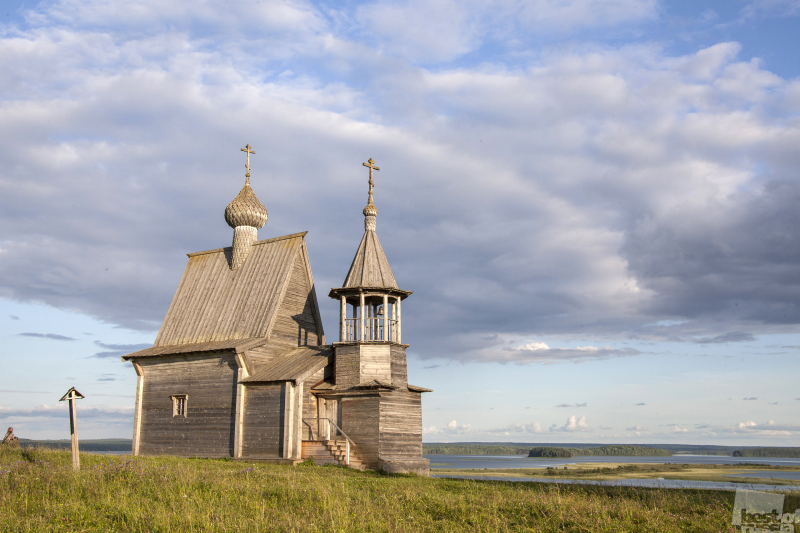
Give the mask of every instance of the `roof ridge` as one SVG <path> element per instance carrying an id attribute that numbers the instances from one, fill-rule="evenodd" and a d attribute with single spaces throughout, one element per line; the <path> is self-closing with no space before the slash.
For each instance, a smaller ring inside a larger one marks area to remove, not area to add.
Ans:
<path id="1" fill-rule="evenodd" d="M 296 233 L 253 242 L 252 246 L 260 245 L 268 243 L 300 237 L 304 237 L 309 231 L 304 231 Z M 232 249 L 232 246 L 220 248 L 215 249 L 191 253 L 187 254 L 187 257 L 193 257 L 206 254 L 216 253 Z"/>

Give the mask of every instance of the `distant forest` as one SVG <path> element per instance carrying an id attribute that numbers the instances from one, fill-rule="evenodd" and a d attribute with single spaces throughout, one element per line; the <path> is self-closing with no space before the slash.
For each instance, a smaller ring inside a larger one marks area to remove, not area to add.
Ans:
<path id="1" fill-rule="evenodd" d="M 800 458 L 800 448 L 760 447 L 762 448 L 752 448 L 741 450 L 737 450 L 733 452 L 733 457 L 753 457 L 796 458 Z"/>
<path id="2" fill-rule="evenodd" d="M 423 454 L 430 455 L 526 455 L 531 451 L 531 446 L 516 446 L 469 444 L 423 444 Z"/>
<path id="3" fill-rule="evenodd" d="M 663 449 L 630 445 L 611 445 L 585 449 L 579 448 L 547 447 L 538 447 L 531 449 L 528 455 L 530 457 L 542 457 L 546 458 L 550 457 L 554 458 L 580 456 L 672 456 L 673 452 Z"/>
<path id="4" fill-rule="evenodd" d="M 124 452 L 131 452 L 132 446 L 132 439 L 87 439 L 85 440 L 79 440 L 79 448 L 81 452 L 113 451 Z M 21 447 L 43 447 L 59 449 L 69 449 L 71 446 L 71 441 L 67 439 L 59 440 L 33 440 L 20 438 L 19 441 Z"/>

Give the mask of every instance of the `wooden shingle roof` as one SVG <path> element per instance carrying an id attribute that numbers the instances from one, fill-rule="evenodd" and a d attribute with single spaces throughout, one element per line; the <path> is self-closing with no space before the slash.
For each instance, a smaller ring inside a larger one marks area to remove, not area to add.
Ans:
<path id="1" fill-rule="evenodd" d="M 189 260 L 177 290 L 155 342 L 153 348 L 261 338 L 268 338 L 292 271 L 294 261 L 307 261 L 303 233 L 254 242 L 248 258 L 236 271 L 229 268 L 231 247 L 189 254 Z"/>
<path id="2" fill-rule="evenodd" d="M 398 287 L 389 264 L 376 233 L 374 230 L 366 229 L 342 288 L 357 288 L 364 287 L 398 289 Z"/>
<path id="3" fill-rule="evenodd" d="M 122 357 L 123 361 L 143 357 L 149 357 L 197 352 L 197 353 L 234 350 L 237 353 L 242 353 L 246 351 L 263 345 L 267 343 L 267 338 L 254 338 L 238 339 L 178 345 L 156 346 L 128 354 Z"/>
<path id="4" fill-rule="evenodd" d="M 318 347 L 304 346 L 291 349 L 262 366 L 251 376 L 242 380 L 242 382 L 265 382 L 288 381 L 301 382 L 329 364 L 333 364 L 334 353 L 332 347 L 328 346 Z"/>

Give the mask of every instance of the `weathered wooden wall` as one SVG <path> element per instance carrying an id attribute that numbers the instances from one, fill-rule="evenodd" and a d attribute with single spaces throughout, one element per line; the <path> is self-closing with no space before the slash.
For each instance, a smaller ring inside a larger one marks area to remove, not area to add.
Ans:
<path id="1" fill-rule="evenodd" d="M 406 458 L 410 459 L 421 458 L 422 454 L 422 431 L 421 394 L 403 390 L 387 392 L 381 392 L 380 405 L 380 453 L 382 459 L 395 459 Z"/>
<path id="2" fill-rule="evenodd" d="M 360 355 L 360 381 L 365 382 L 373 380 L 377 380 L 385 382 L 391 382 L 392 372 L 390 349 L 389 344 L 382 344 L 374 345 L 362 344 L 360 347 L 361 354 Z"/>
<path id="3" fill-rule="evenodd" d="M 347 346 L 335 346 L 335 381 L 338 388 L 346 388 L 358 385 L 360 382 L 360 350 L 358 345 L 351 345 Z"/>
<path id="4" fill-rule="evenodd" d="M 407 372 L 406 349 L 404 346 L 391 345 L 391 382 L 393 385 L 402 387 L 407 385 Z"/>
<path id="5" fill-rule="evenodd" d="M 298 251 L 293 263 L 291 273 L 282 304 L 278 310 L 274 325 L 271 331 L 269 343 L 264 346 L 248 351 L 248 355 L 256 365 L 268 362 L 288 348 L 300 346 L 316 346 L 321 344 L 322 332 L 316 318 L 317 314 L 315 298 L 301 251 Z"/>
<path id="6" fill-rule="evenodd" d="M 363 396 L 345 397 L 341 398 L 341 410 L 342 430 L 356 443 L 355 452 L 367 468 L 380 468 L 380 440 L 379 431 L 380 409 L 380 397 L 376 394 Z"/>
<path id="7" fill-rule="evenodd" d="M 285 395 L 282 383 L 259 384 L 255 383 L 246 385 L 246 397 L 243 420 L 242 457 L 282 457 L 285 407 Z"/>
<path id="8" fill-rule="evenodd" d="M 324 413 L 320 414 L 318 407 L 318 400 L 316 396 L 310 393 L 311 387 L 323 380 L 325 371 L 326 370 L 322 369 L 306 380 L 303 392 L 303 409 L 302 440 L 320 440 L 320 431 L 324 431 L 320 426 L 320 422 L 309 420 L 310 419 L 325 417 Z"/>
<path id="9" fill-rule="evenodd" d="M 140 455 L 164 455 L 214 457 L 233 456 L 234 421 L 238 370 L 233 353 L 200 354 L 191 354 L 138 360 L 143 372 L 142 408 L 141 413 L 139 451 Z M 181 394 L 188 395 L 186 417 L 173 417 L 173 403 L 171 396 Z"/>

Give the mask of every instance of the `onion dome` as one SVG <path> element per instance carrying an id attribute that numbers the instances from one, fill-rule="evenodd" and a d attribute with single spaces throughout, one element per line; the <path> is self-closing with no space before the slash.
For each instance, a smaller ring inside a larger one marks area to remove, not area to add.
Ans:
<path id="1" fill-rule="evenodd" d="M 234 230 L 230 263 L 231 270 L 237 270 L 246 260 L 250 252 L 252 245 L 257 239 L 257 230 L 266 224 L 268 217 L 267 209 L 257 198 L 250 185 L 250 172 L 249 157 L 254 153 L 249 144 L 240 151 L 247 152 L 246 175 L 246 183 L 236 197 L 228 205 L 225 210 L 225 220 Z"/>
<path id="2" fill-rule="evenodd" d="M 371 189 L 369 193 L 368 205 L 364 208 L 363 212 L 364 216 L 377 216 L 378 212 L 377 208 L 373 202 L 373 194 Z"/>
<path id="3" fill-rule="evenodd" d="M 225 219 L 229 226 L 233 228 L 241 226 L 249 226 L 257 229 L 262 227 L 266 224 L 268 217 L 268 213 L 265 207 L 259 200 L 252 189 L 249 180 L 247 176 L 245 184 L 237 196 L 228 205 L 225 210 Z"/>

